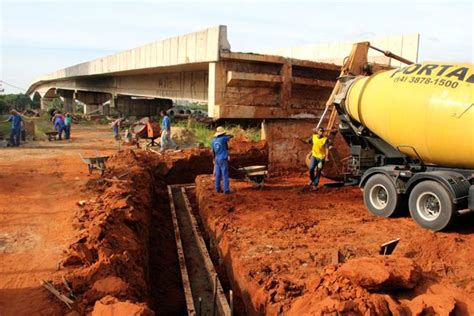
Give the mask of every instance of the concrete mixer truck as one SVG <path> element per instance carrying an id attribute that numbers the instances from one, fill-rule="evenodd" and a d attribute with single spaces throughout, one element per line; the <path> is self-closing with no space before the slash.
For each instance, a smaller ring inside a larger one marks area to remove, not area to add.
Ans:
<path id="1" fill-rule="evenodd" d="M 351 155 L 346 166 L 346 183 L 357 183 L 363 191 L 364 203 L 370 212 L 379 216 L 389 217 L 408 207 L 411 217 L 422 227 L 436 231 L 446 229 L 461 211 L 474 211 L 474 65 L 442 62 L 411 63 L 401 58 L 397 58 L 409 65 L 389 70 L 367 63 L 367 52 L 371 43 L 360 43 L 355 45 L 329 102 L 334 106 L 334 114 L 339 117 L 338 129 L 350 148 Z"/>

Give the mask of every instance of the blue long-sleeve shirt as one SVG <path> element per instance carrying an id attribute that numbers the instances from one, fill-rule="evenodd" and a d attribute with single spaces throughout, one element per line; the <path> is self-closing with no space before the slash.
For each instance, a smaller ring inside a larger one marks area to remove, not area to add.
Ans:
<path id="1" fill-rule="evenodd" d="M 19 115 L 11 115 L 8 120 L 8 122 L 12 122 L 11 127 L 13 129 L 20 129 L 21 127 L 22 117 Z"/>
<path id="2" fill-rule="evenodd" d="M 212 142 L 212 148 L 214 155 L 215 160 L 227 160 L 228 158 L 228 142 L 231 138 L 231 136 L 229 135 L 222 135 L 215 137 Z"/>
<path id="3" fill-rule="evenodd" d="M 54 123 L 54 125 L 57 129 L 58 127 L 63 128 L 65 126 L 64 123 L 64 122 L 61 117 L 57 117 Z"/>
<path id="4" fill-rule="evenodd" d="M 161 125 L 161 129 L 164 130 L 169 131 L 171 130 L 171 126 L 170 119 L 166 114 L 163 118 Z"/>

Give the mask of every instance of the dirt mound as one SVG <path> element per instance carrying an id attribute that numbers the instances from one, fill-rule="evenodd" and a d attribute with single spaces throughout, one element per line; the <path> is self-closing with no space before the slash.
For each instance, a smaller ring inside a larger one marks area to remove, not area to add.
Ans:
<path id="1" fill-rule="evenodd" d="M 406 301 L 406 309 L 410 310 L 412 315 L 453 315 L 456 311 L 456 299 L 451 295 L 422 294 L 411 301 Z M 457 314 L 462 314 L 458 312 Z"/>
<path id="2" fill-rule="evenodd" d="M 214 238 L 220 257 L 225 263 L 235 295 L 244 302 L 247 314 L 265 314 L 270 315 L 282 313 L 286 315 L 329 314 L 415 315 L 419 310 L 429 314 L 432 310 L 444 311 L 453 309 L 456 315 L 471 315 L 474 310 L 472 291 L 472 263 L 466 262 L 471 256 L 473 238 L 470 234 L 435 233 L 421 229 L 408 218 L 389 219 L 372 216 L 364 207 L 360 190 L 356 188 L 342 188 L 338 189 L 322 188 L 316 192 L 306 192 L 301 189 L 306 183 L 306 176 L 288 174 L 281 177 L 267 179 L 264 188 L 259 190 L 242 181 L 231 181 L 231 188 L 234 192 L 229 197 L 212 192 L 212 176 L 201 176 L 196 179 L 196 195 L 203 224 Z M 380 244 L 398 237 L 402 240 L 391 257 L 378 256 Z M 442 306 L 437 305 L 431 295 L 443 295 L 450 298 L 442 302 Z"/>
<path id="3" fill-rule="evenodd" d="M 112 296 L 106 296 L 95 303 L 94 308 L 91 315 L 94 316 L 151 316 L 156 315 L 144 304 L 136 304 L 129 301 L 120 301 L 116 298 Z"/>
<path id="4" fill-rule="evenodd" d="M 93 303 L 108 294 L 112 294 L 121 299 L 129 299 L 139 302 L 147 301 L 147 282 L 148 248 L 150 213 L 153 192 L 150 185 L 153 181 L 151 170 L 157 164 L 156 159 L 149 159 L 148 153 L 136 153 L 129 150 L 113 156 L 110 160 L 107 178 L 94 179 L 89 181 L 88 188 L 92 188 L 102 194 L 95 199 L 89 201 L 77 212 L 75 226 L 80 232 L 76 241 L 70 246 L 67 257 L 63 262 L 63 267 L 80 266 L 67 275 L 66 279 L 70 282 L 75 294 L 80 298 L 77 310 L 82 313 L 90 311 Z"/>
<path id="5" fill-rule="evenodd" d="M 159 155 L 153 152 L 126 150 L 113 155 L 108 161 L 108 168 L 103 178 L 91 179 L 85 187 L 95 198 L 78 203 L 80 209 L 76 212 L 74 226 L 78 231 L 78 235 L 67 251 L 67 256 L 62 262 L 62 266 L 67 269 L 66 279 L 70 284 L 77 299 L 75 310 L 81 314 L 91 313 L 107 315 L 112 312 L 127 312 L 145 313 L 140 306 L 149 299 L 149 262 L 150 252 L 149 247 L 152 212 L 158 208 L 167 212 L 167 184 L 192 182 L 197 174 L 212 173 L 212 156 L 209 149 L 191 149 L 166 153 L 166 155 Z M 234 151 L 234 158 L 238 162 L 248 159 L 249 152 L 259 154 L 257 159 L 266 159 L 264 150 L 253 151 L 250 146 L 248 152 Z M 153 235 L 164 236 L 168 234 L 163 225 L 155 225 Z M 67 293 L 61 279 L 55 279 L 55 286 Z M 162 273 L 166 279 L 166 273 Z"/>
<path id="6" fill-rule="evenodd" d="M 186 146 L 192 146 L 196 145 L 196 138 L 192 130 L 185 128 L 174 128 L 172 131 L 172 137 L 175 142 L 181 147 Z"/>
<path id="7" fill-rule="evenodd" d="M 242 153 L 243 152 L 248 152 L 252 150 L 266 150 L 267 145 L 265 140 L 257 141 L 253 141 L 249 140 L 246 136 L 239 134 L 235 136 L 229 141 L 229 150 L 234 153 L 238 152 Z"/>
<path id="8" fill-rule="evenodd" d="M 366 257 L 353 259 L 343 265 L 338 271 L 339 274 L 349 279 L 356 284 L 366 289 L 375 291 L 386 290 L 394 290 L 413 289 L 418 283 L 421 278 L 421 268 L 408 258 L 380 256 L 378 257 Z"/>

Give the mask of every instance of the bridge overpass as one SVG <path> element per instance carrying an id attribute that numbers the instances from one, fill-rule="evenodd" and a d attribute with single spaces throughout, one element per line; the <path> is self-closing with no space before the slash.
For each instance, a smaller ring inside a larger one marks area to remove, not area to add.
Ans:
<path id="1" fill-rule="evenodd" d="M 263 54 L 233 52 L 227 38 L 227 26 L 217 26 L 193 33 L 158 41 L 136 48 L 59 70 L 40 78 L 30 86 L 27 93 L 32 97 L 40 95 L 42 108 L 46 108 L 53 97 L 62 96 L 67 111 L 72 112 L 75 98 L 86 104 L 86 112 L 100 107 L 106 115 L 113 110 L 129 116 L 157 115 L 159 110 L 170 107 L 173 100 L 185 100 L 208 103 L 208 115 L 215 119 L 265 119 L 266 123 L 262 129 L 262 134 L 268 140 L 270 168 L 304 165 L 304 159 L 307 148 L 294 141 L 294 136 L 307 135 L 320 115 L 333 88 L 345 56 L 349 54 L 352 43 L 340 43 L 316 45 L 269 51 Z M 408 59 L 417 61 L 418 35 L 413 36 L 382 39 L 374 42 Z M 380 55 L 370 56 L 368 60 L 395 66 L 392 60 Z"/>
<path id="2" fill-rule="evenodd" d="M 81 100 L 90 109 L 109 101 L 110 107 L 123 112 L 130 111 L 130 107 L 169 106 L 174 99 L 180 99 L 207 103 L 209 116 L 216 118 L 270 118 L 315 117 L 323 106 L 333 87 L 340 68 L 333 64 L 269 55 L 237 52 L 233 52 L 227 39 L 227 26 L 217 26 L 200 31 L 155 42 L 139 47 L 56 71 L 38 79 L 29 88 L 27 93 L 31 96 L 38 94 L 41 98 L 43 109 L 55 97 L 59 96 L 63 97 L 67 110 L 72 110 L 73 99 Z M 154 99 L 143 101 L 142 97 Z"/>

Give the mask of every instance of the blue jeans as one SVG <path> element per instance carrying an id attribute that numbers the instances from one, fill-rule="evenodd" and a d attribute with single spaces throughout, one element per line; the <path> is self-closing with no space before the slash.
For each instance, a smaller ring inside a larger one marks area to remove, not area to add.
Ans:
<path id="1" fill-rule="evenodd" d="M 164 152 L 167 149 L 171 147 L 175 149 L 177 145 L 171 137 L 171 132 L 169 131 L 163 130 L 161 134 L 161 145 L 160 152 Z"/>
<path id="2" fill-rule="evenodd" d="M 214 171 L 215 181 L 215 188 L 216 192 L 222 192 L 221 189 L 221 179 L 223 182 L 224 190 L 224 193 L 230 192 L 229 179 L 228 165 L 228 161 L 226 160 L 217 160 L 216 158 L 215 163 Z"/>
<path id="3" fill-rule="evenodd" d="M 55 127 L 58 133 L 58 139 L 60 140 L 62 139 L 62 135 L 65 130 L 65 126 L 64 125 L 60 125 L 58 123 Z"/>
<path id="4" fill-rule="evenodd" d="M 322 170 L 324 163 L 324 159 L 320 159 L 313 156 L 312 156 L 310 161 L 309 172 L 310 181 L 316 186 L 320 183 L 319 182 Z M 320 168 L 318 168 L 319 163 L 320 164 Z M 315 173 L 316 170 L 316 175 Z"/>
<path id="5" fill-rule="evenodd" d="M 119 135 L 119 127 L 117 126 L 113 126 L 113 129 L 114 137 L 117 139 Z"/>
<path id="6" fill-rule="evenodd" d="M 65 139 L 70 139 L 71 125 L 66 125 L 65 128 Z"/>
<path id="7" fill-rule="evenodd" d="M 17 128 L 13 128 L 11 129 L 10 138 L 10 144 L 15 147 L 20 145 L 21 135 L 21 127 Z"/>

